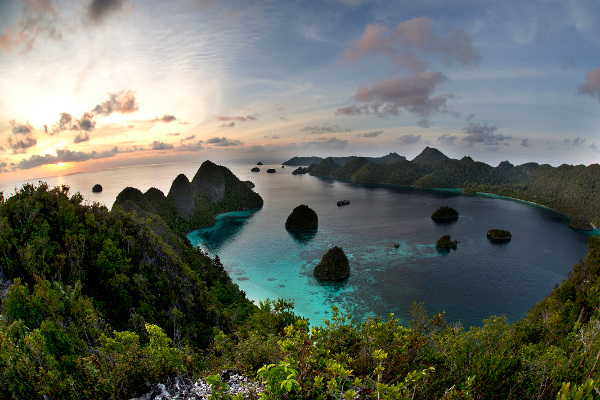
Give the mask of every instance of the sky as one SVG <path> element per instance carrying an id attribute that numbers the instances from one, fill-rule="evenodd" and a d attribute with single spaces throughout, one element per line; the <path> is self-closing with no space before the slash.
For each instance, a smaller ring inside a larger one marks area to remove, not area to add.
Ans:
<path id="1" fill-rule="evenodd" d="M 542 164 L 590 164 L 600 162 L 600 0 L 519 1 L 443 0 L 412 1 L 358 0 L 289 1 L 169 0 L 0 0 L 0 183 L 123 166 L 212 159 L 285 160 L 295 156 L 382 156 L 393 151 L 411 160 L 429 145 L 456 159 L 467 155 L 494 166 L 505 159 L 516 165 L 532 161 Z"/>

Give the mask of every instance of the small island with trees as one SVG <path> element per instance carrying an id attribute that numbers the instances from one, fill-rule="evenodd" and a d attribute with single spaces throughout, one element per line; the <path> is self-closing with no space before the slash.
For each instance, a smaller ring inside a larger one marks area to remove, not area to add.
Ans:
<path id="1" fill-rule="evenodd" d="M 454 209 L 448 206 L 442 206 L 434 212 L 431 216 L 431 218 L 435 221 L 452 221 L 458 219 L 459 213 Z"/>
<path id="2" fill-rule="evenodd" d="M 256 167 L 253 167 L 251 170 L 251 172 L 260 172 L 260 168 Z"/>
<path id="3" fill-rule="evenodd" d="M 327 253 L 323 257 L 320 263 L 314 268 L 314 275 L 321 279 L 335 281 L 340 281 L 346 279 L 350 273 L 349 261 L 342 248 L 338 246 L 329 249 Z"/>
<path id="4" fill-rule="evenodd" d="M 102 192 L 103 189 L 101 185 L 99 184 L 95 184 L 92 189 L 92 192 L 97 193 Z"/>
<path id="5" fill-rule="evenodd" d="M 492 230 L 488 230 L 487 235 L 488 238 L 496 242 L 503 242 L 510 241 L 512 237 L 511 233 L 507 230 L 497 229 L 490 229 Z"/>
<path id="6" fill-rule="evenodd" d="M 314 229 L 318 227 L 318 217 L 315 211 L 306 205 L 302 204 L 297 206 L 288 217 L 285 224 L 286 229 Z"/>
<path id="7" fill-rule="evenodd" d="M 449 249 L 451 248 L 456 249 L 459 242 L 457 240 L 453 240 L 451 239 L 451 235 L 443 235 L 436 243 L 436 247 L 444 249 Z"/>
<path id="8" fill-rule="evenodd" d="M 276 170 L 274 169 L 267 169 L 267 171 L 265 172 L 270 173 L 276 173 Z"/>

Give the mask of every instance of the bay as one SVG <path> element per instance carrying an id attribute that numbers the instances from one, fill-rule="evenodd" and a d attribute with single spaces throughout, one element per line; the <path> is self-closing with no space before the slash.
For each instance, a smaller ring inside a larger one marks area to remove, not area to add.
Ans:
<path id="1" fill-rule="evenodd" d="M 385 316 L 392 311 L 405 322 L 411 318 L 410 305 L 421 302 L 429 313 L 444 312 L 449 322 L 460 322 L 466 327 L 482 325 L 482 320 L 492 315 L 505 315 L 511 322 L 522 318 L 528 309 L 546 296 L 587 252 L 587 242 L 590 234 L 568 228 L 568 217 L 554 211 L 523 202 L 490 196 L 464 196 L 453 190 L 433 190 L 387 185 L 362 185 L 351 182 L 301 175 L 291 175 L 292 167 L 281 168 L 280 160 L 264 160 L 259 173 L 250 172 L 256 161 L 238 160 L 214 160 L 228 168 L 242 180 L 252 180 L 264 200 L 264 206 L 258 209 L 221 215 L 214 226 L 188 233 L 188 237 L 194 245 L 199 245 L 212 256 L 218 255 L 234 281 L 254 301 L 282 298 L 294 299 L 296 312 L 317 324 L 327 317 L 333 304 L 360 320 L 369 315 Z M 88 172 L 40 179 L 52 186 L 66 184 L 75 192 L 79 192 L 90 202 L 100 202 L 110 208 L 119 192 L 128 185 L 144 191 L 154 186 L 167 194 L 173 180 L 181 172 L 191 180 L 200 165 L 199 161 L 190 163 L 158 164 Z M 325 252 L 334 245 L 341 246 L 349 257 L 352 271 L 346 282 L 324 282 L 315 278 L 311 272 Z M 303 236 L 285 231 L 284 223 L 291 210 L 299 204 L 308 204 L 319 215 L 319 229 Z M 443 204 L 459 210 L 460 219 L 453 223 L 438 224 L 431 220 L 430 214 Z M 487 240 L 485 233 L 492 228 L 509 229 L 514 236 L 511 242 L 498 245 Z M 434 242 L 445 233 L 460 241 L 457 250 L 438 252 Z M 6 198 L 26 181 L 0 185 Z M 334 202 L 341 199 L 351 199 L 351 205 L 339 207 Z M 92 193 L 91 189 L 96 182 L 103 186 L 103 193 Z M 265 174 L 266 168 L 276 168 L 277 174 Z"/>

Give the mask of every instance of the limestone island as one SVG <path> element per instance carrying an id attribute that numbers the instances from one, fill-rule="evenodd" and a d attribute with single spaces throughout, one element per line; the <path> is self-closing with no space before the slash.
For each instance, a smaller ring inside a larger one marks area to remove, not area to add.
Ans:
<path id="1" fill-rule="evenodd" d="M 431 217 L 434 221 L 450 221 L 458 219 L 459 213 L 454 209 L 450 207 L 446 206 L 442 206 L 432 214 Z"/>
<path id="2" fill-rule="evenodd" d="M 304 174 L 308 173 L 308 167 L 299 167 L 293 171 L 291 175 Z"/>
<path id="3" fill-rule="evenodd" d="M 270 173 L 276 173 L 276 170 L 274 169 L 267 169 L 267 171 L 265 172 Z"/>
<path id="4" fill-rule="evenodd" d="M 341 281 L 347 278 L 350 273 L 349 261 L 341 247 L 336 246 L 328 250 L 314 270 L 314 275 L 321 279 L 335 281 Z"/>
<path id="5" fill-rule="evenodd" d="M 510 241 L 512 237 L 511 233 L 507 230 L 497 229 L 492 229 L 487 232 L 487 237 L 493 241 L 498 242 L 503 242 Z"/>
<path id="6" fill-rule="evenodd" d="M 249 181 L 243 181 L 241 182 L 245 183 L 248 187 L 253 188 L 255 187 L 255 184 L 251 181 L 247 180 Z"/>
<path id="7" fill-rule="evenodd" d="M 263 165 L 263 163 L 259 161 L 257 164 L 258 165 Z"/>
<path id="8" fill-rule="evenodd" d="M 102 192 L 103 189 L 101 185 L 99 184 L 95 184 L 92 189 L 92 192 L 97 193 Z"/>
<path id="9" fill-rule="evenodd" d="M 260 172 L 260 168 L 256 167 L 253 167 L 251 170 L 251 172 Z"/>
<path id="10" fill-rule="evenodd" d="M 452 248 L 456 249 L 459 242 L 456 240 L 451 240 L 451 235 L 443 235 L 436 243 L 436 247 L 442 248 L 443 249 L 447 249 Z"/>
<path id="11" fill-rule="evenodd" d="M 593 227 L 589 222 L 584 216 L 580 215 L 580 216 L 574 218 L 570 221 L 569 226 L 572 228 L 587 231 L 592 231 Z"/>
<path id="12" fill-rule="evenodd" d="M 297 206 L 288 217 L 285 224 L 286 229 L 314 229 L 318 227 L 318 217 L 315 211 L 306 205 L 302 204 Z"/>

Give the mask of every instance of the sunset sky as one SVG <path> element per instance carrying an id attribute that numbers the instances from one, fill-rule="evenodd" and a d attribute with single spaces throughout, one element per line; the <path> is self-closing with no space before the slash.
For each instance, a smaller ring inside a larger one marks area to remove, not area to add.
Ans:
<path id="1" fill-rule="evenodd" d="M 600 162 L 600 2 L 596 0 L 568 1 L 506 1 L 455 0 L 405 1 L 333 0 L 314 1 L 108 0 L 0 0 L 0 182 L 120 166 L 211 159 L 287 159 L 293 156 L 361 155 L 381 156 L 393 151 L 412 159 L 426 146 L 435 147 L 454 159 L 467 155 L 495 166 L 504 159 L 516 164 L 532 161 L 553 164 L 588 164 Z"/>

